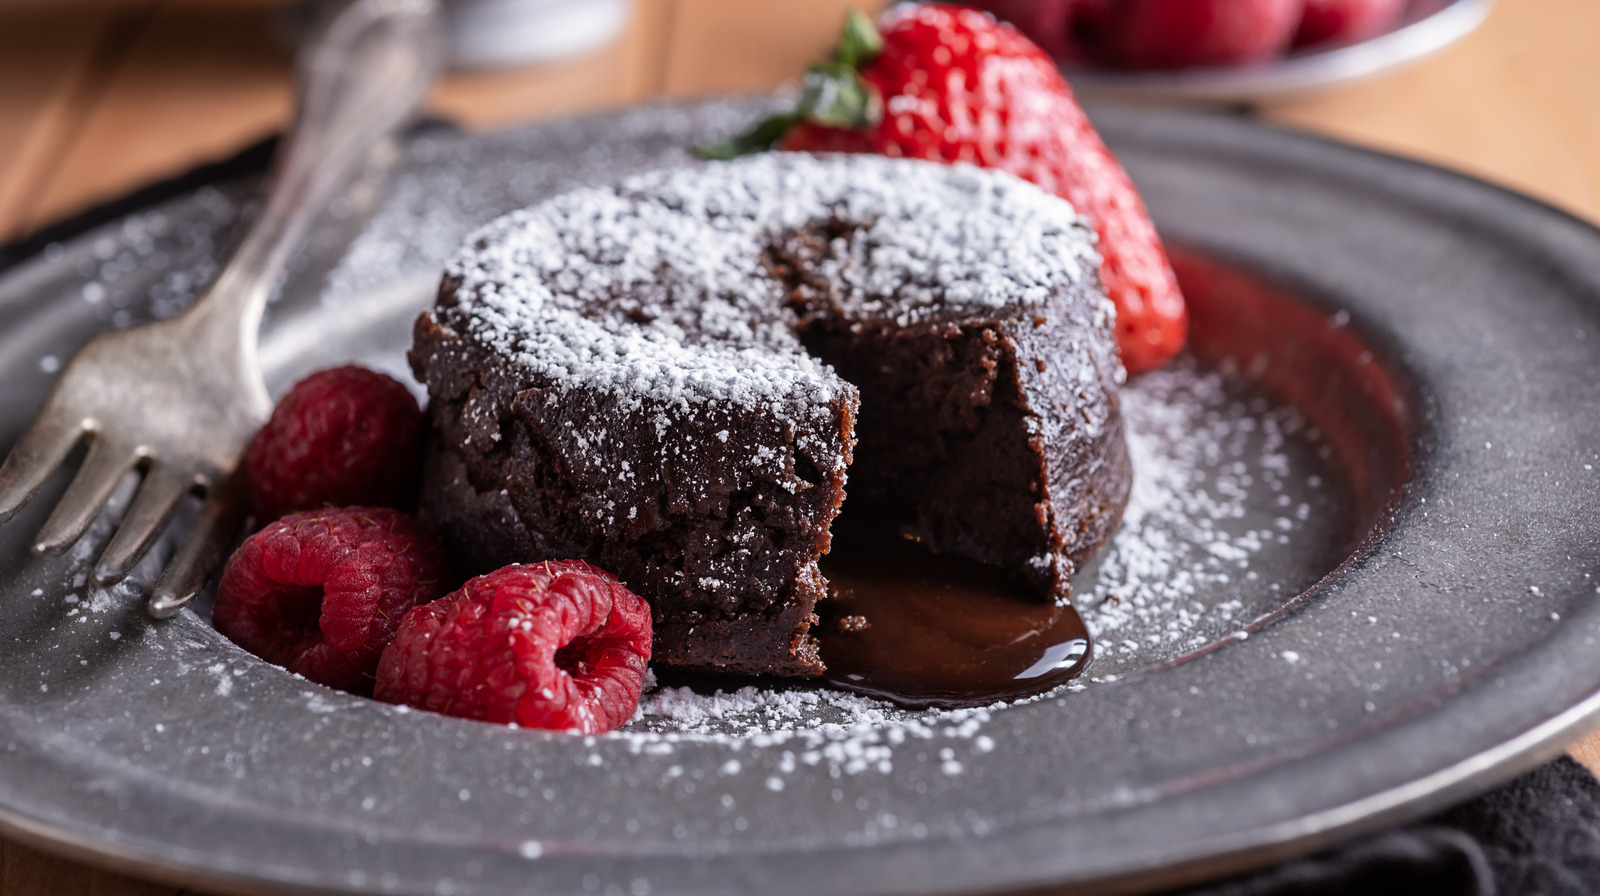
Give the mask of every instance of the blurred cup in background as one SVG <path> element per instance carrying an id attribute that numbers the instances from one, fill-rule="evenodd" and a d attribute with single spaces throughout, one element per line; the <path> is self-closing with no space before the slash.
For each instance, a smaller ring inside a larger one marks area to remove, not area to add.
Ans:
<path id="1" fill-rule="evenodd" d="M 613 41 L 623 32 L 633 13 L 634 0 L 445 0 L 448 26 L 448 51 L 451 66 L 461 69 L 484 69 L 555 61 L 595 50 Z"/>

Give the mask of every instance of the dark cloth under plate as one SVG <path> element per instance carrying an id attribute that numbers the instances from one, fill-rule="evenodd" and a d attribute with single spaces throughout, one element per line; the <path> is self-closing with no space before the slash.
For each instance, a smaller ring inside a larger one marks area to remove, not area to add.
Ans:
<path id="1" fill-rule="evenodd" d="M 1414 896 L 1589 896 L 1600 893 L 1600 781 L 1575 761 L 1563 757 L 1469 802 L 1412 825 L 1264 871 L 1184 891 L 1180 896 Z"/>

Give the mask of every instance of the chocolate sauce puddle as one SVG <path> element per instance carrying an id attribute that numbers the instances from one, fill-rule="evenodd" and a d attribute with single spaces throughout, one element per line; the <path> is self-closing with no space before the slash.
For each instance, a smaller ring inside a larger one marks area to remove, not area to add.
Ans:
<path id="1" fill-rule="evenodd" d="M 936 554 L 902 536 L 878 514 L 854 514 L 834 527 L 833 549 L 821 561 L 821 569 L 830 582 L 830 598 L 817 606 L 821 621 L 816 629 L 829 684 L 913 708 L 974 706 L 1035 695 L 1059 686 L 1080 674 L 1090 656 L 1089 633 L 1075 608 L 1038 601 L 996 569 L 964 558 Z"/>

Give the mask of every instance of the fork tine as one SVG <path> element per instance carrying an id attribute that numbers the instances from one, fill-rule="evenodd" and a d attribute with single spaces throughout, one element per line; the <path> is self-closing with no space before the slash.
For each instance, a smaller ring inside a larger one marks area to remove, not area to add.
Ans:
<path id="1" fill-rule="evenodd" d="M 60 553 L 80 538 L 100 512 L 119 482 L 122 475 L 132 469 L 139 458 L 124 445 L 114 444 L 103 438 L 96 438 L 91 443 L 89 451 L 78 473 L 38 533 L 33 549 L 35 553 Z"/>
<path id="2" fill-rule="evenodd" d="M 169 522 L 180 500 L 194 483 L 177 476 L 165 465 L 157 463 L 146 473 L 142 484 L 131 506 L 121 521 L 115 534 L 105 549 L 94 571 L 94 579 L 98 584 L 109 585 L 124 578 L 146 553 Z"/>
<path id="3" fill-rule="evenodd" d="M 7 521 L 35 496 L 49 475 L 61 465 L 85 432 L 85 427 L 81 424 L 70 426 L 41 418 L 16 443 L 0 468 L 0 525 Z"/>
<path id="4" fill-rule="evenodd" d="M 166 568 L 152 592 L 146 609 L 153 618 L 162 619 L 174 615 L 197 594 L 226 555 L 243 525 L 248 511 L 248 502 L 244 500 L 242 491 L 236 482 L 224 486 L 208 499 L 190 533 Z"/>

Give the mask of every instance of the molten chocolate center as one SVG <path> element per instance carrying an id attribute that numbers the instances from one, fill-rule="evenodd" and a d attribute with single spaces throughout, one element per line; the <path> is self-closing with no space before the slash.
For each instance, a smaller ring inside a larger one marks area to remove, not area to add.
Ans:
<path id="1" fill-rule="evenodd" d="M 1074 607 L 1042 603 L 994 567 L 951 555 L 937 555 L 897 532 L 883 516 L 852 512 L 836 521 L 832 551 L 821 559 L 821 568 L 830 583 L 829 599 L 817 605 L 822 620 L 817 629 L 827 681 L 836 686 L 913 707 L 979 705 L 1029 696 L 1053 689 L 1074 677 L 1086 666 L 1091 648 L 1087 630 Z"/>

